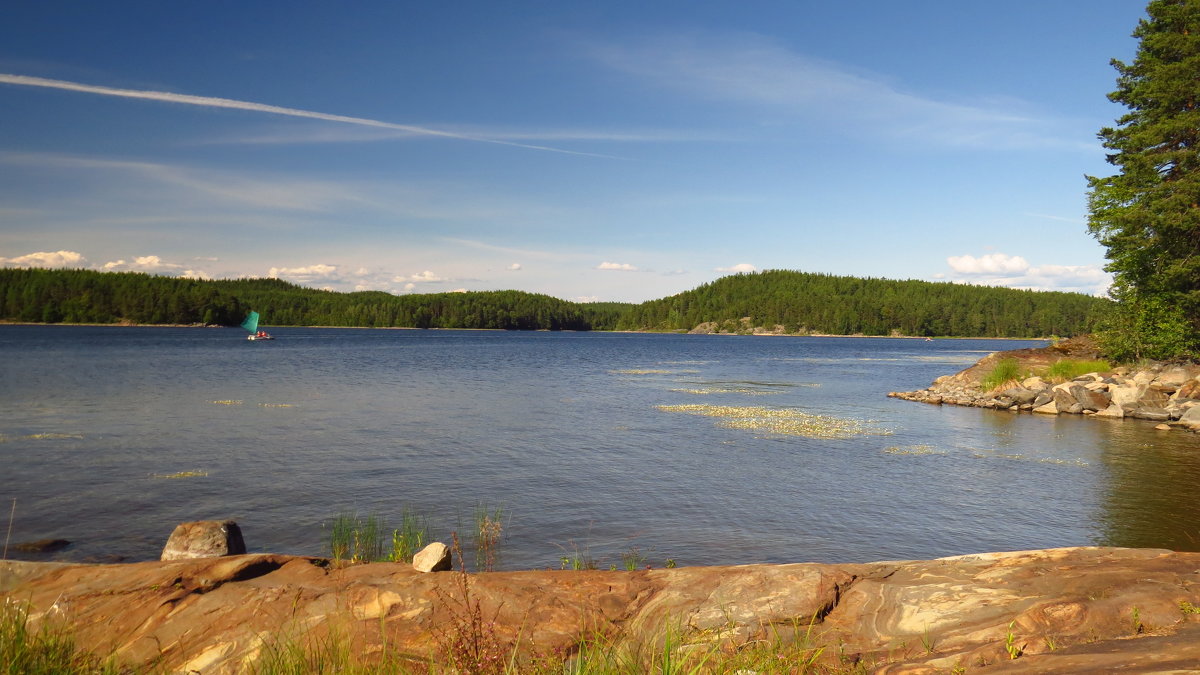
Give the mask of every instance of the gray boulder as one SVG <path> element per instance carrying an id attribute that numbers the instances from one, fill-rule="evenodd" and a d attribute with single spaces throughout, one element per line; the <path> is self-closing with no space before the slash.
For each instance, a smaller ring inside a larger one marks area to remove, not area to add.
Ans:
<path id="1" fill-rule="evenodd" d="M 223 521 L 200 521 L 186 522 L 176 526 L 162 552 L 160 559 L 164 561 L 185 559 L 219 557 L 247 553 L 239 526 L 232 519 Z"/>

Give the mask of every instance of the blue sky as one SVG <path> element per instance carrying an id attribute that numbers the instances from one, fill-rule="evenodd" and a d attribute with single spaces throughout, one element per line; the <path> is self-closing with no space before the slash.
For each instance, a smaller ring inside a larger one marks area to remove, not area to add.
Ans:
<path id="1" fill-rule="evenodd" d="M 358 2 L 43 2 L 14 0 L 0 25 L 0 265 L 68 266 L 206 277 L 271 276 L 333 290 L 378 289 L 397 293 L 519 289 L 575 300 L 639 301 L 673 294 L 737 271 L 776 269 L 1096 292 L 1107 287 L 1103 249 L 1086 233 L 1086 176 L 1112 173 L 1095 133 L 1124 111 L 1106 99 L 1116 80 L 1109 59 L 1130 60 L 1144 4 L 1134 0 L 1055 0 L 872 2 Z"/>

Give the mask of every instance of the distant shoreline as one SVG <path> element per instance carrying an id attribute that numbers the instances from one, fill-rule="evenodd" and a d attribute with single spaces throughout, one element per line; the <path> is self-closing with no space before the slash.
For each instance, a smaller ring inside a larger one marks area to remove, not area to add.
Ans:
<path id="1" fill-rule="evenodd" d="M 461 328 L 386 326 L 271 325 L 266 328 L 348 329 L 361 330 L 403 330 L 511 332 L 613 333 L 638 334 L 694 335 L 684 330 L 658 331 L 636 330 L 563 330 L 555 331 L 547 329 L 528 330 L 512 329 Z M 1019 341 L 1050 341 L 1050 337 L 998 337 L 976 336 L 941 336 L 925 337 L 921 336 L 805 333 L 699 333 L 693 334 L 732 337 L 792 337 L 895 339 L 902 340 L 996 340 Z M 213 324 L 146 324 L 129 322 L 107 323 L 53 323 L 0 320 L 0 326 L 45 326 L 90 327 L 153 328 L 188 328 L 235 329 L 239 326 L 225 326 Z"/>

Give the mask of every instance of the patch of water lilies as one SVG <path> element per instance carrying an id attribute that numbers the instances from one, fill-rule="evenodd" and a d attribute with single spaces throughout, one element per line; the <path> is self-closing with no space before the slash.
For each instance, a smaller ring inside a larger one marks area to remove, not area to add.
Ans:
<path id="1" fill-rule="evenodd" d="M 240 405 L 244 402 L 240 400 L 215 400 L 211 403 L 219 405 Z"/>
<path id="2" fill-rule="evenodd" d="M 772 434 L 834 439 L 847 438 L 864 435 L 891 435 L 890 430 L 872 426 L 868 421 L 824 415 L 816 415 L 793 409 L 755 406 L 724 406 L 693 404 L 678 405 L 660 405 L 657 409 L 668 412 L 678 412 L 720 418 L 719 427 L 763 432 Z"/>
<path id="3" fill-rule="evenodd" d="M 283 403 L 260 403 L 258 406 L 266 408 L 287 408 L 294 407 L 295 404 Z"/>

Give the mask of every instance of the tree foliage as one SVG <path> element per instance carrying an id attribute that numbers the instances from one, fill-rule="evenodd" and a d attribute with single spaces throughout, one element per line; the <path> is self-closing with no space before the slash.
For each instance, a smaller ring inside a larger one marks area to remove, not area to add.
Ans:
<path id="1" fill-rule="evenodd" d="M 1111 152 L 1106 159 L 1120 170 L 1113 176 L 1089 178 L 1089 230 L 1107 248 L 1108 270 L 1114 273 L 1113 297 L 1120 302 L 1101 339 L 1115 358 L 1195 358 L 1200 352 L 1200 116 L 1200 0 L 1153 0 L 1133 34 L 1140 42 L 1134 59 L 1130 65 L 1114 59 L 1111 63 L 1118 72 L 1117 89 L 1108 98 L 1129 108 L 1114 127 L 1106 127 L 1098 134 Z"/>
<path id="2" fill-rule="evenodd" d="M 275 279 L 249 279 L 205 281 L 128 273 L 106 273 L 82 270 L 0 269 L 0 320 L 55 323 L 211 324 L 238 325 L 251 307 L 262 312 L 264 325 L 579 330 L 612 328 L 625 305 L 617 303 L 574 303 L 543 295 L 514 291 L 433 294 L 397 296 L 381 292 L 339 293 L 302 287 Z"/>
<path id="3" fill-rule="evenodd" d="M 1022 337 L 1081 334 L 1090 331 L 1109 302 L 1077 293 L 1043 292 L 920 281 L 900 281 L 776 270 L 726 277 L 684 293 L 634 306 L 619 321 L 618 328 L 661 330 L 690 329 L 704 322 L 715 322 L 720 329 L 738 332 L 757 326 L 770 330 L 779 325 L 788 333 L 809 332 L 836 334 L 939 336 Z"/>
<path id="4" fill-rule="evenodd" d="M 1107 301 L 1078 294 L 1037 292 L 940 283 L 870 279 L 781 271 L 726 277 L 675 296 L 636 305 L 621 303 L 574 303 L 544 295 L 513 291 L 395 295 L 382 292 L 340 293 L 297 286 L 277 279 L 191 280 L 132 273 L 106 273 L 83 270 L 0 269 L 0 316 L 1 320 L 50 323 L 239 324 L 249 309 L 261 311 L 264 325 L 282 325 L 551 330 L 677 330 L 712 321 L 733 332 L 750 326 L 783 327 L 789 332 L 880 335 L 888 334 L 1005 337 L 1072 335 L 1090 330 Z"/>

